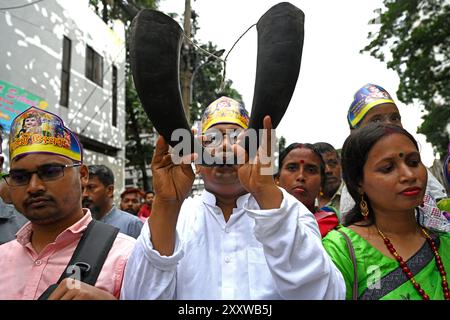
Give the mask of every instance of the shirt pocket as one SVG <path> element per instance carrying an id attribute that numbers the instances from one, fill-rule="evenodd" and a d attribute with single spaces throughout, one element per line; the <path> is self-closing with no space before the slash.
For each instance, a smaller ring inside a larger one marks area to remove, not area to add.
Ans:
<path id="1" fill-rule="evenodd" d="M 273 298 L 274 290 L 275 286 L 273 282 L 271 274 L 265 258 L 262 246 L 260 247 L 248 247 L 247 252 L 248 273 L 249 281 L 249 288 L 251 299 L 269 299 Z"/>

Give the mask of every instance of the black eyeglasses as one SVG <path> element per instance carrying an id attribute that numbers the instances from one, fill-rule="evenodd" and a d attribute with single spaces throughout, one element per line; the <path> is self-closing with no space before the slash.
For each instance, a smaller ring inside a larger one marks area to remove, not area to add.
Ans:
<path id="1" fill-rule="evenodd" d="M 242 129 L 235 129 L 229 130 L 229 129 L 224 132 L 222 132 L 218 130 L 212 130 L 203 134 L 203 138 L 202 143 L 203 146 L 208 148 L 217 147 L 223 143 L 224 137 L 225 136 L 227 136 L 229 141 L 232 145 L 237 143 L 237 141 L 239 134 L 244 130 Z"/>
<path id="2" fill-rule="evenodd" d="M 14 187 L 27 185 L 30 181 L 33 174 L 36 173 L 42 181 L 49 181 L 56 180 L 64 176 L 64 168 L 70 168 L 77 167 L 83 165 L 80 163 L 76 163 L 71 165 L 55 164 L 48 164 L 40 166 L 35 171 L 17 170 L 10 170 L 9 174 L 5 174 L 2 176 L 8 185 Z"/>

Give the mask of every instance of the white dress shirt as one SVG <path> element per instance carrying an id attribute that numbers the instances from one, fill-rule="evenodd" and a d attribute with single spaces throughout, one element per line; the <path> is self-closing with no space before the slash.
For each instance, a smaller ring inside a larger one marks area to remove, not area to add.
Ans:
<path id="1" fill-rule="evenodd" d="M 122 288 L 121 299 L 294 299 L 345 299 L 345 284 L 342 276 L 331 260 L 322 246 L 320 233 L 314 216 L 296 199 L 281 188 L 283 195 L 283 200 L 279 209 L 261 210 L 253 197 L 247 194 L 237 199 L 237 206 L 226 223 L 221 209 L 216 206 L 216 200 L 214 195 L 205 190 L 200 197 L 185 199 L 178 218 L 175 250 L 171 256 L 162 256 L 152 247 L 149 225 L 145 224 L 132 254 L 127 263 L 124 281 Z"/>

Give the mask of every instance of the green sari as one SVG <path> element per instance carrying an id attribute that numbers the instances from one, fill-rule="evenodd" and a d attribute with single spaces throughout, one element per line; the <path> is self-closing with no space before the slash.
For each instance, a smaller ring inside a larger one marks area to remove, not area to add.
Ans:
<path id="1" fill-rule="evenodd" d="M 395 259 L 384 255 L 351 229 L 342 227 L 341 231 L 348 235 L 354 247 L 356 259 L 358 278 L 358 299 L 367 300 L 377 300 L 381 299 L 392 300 L 418 300 L 422 299 Z M 427 241 L 425 241 L 424 245 L 406 262 L 416 280 L 432 300 L 444 300 L 441 276 L 437 268 L 433 253 Z M 337 267 L 343 275 L 346 285 L 346 299 L 352 299 L 354 276 L 354 270 L 348 247 L 343 236 L 338 232 L 332 229 L 323 240 L 324 247 Z M 450 277 L 450 233 L 438 234 L 429 234 L 434 240 L 448 277 Z"/>

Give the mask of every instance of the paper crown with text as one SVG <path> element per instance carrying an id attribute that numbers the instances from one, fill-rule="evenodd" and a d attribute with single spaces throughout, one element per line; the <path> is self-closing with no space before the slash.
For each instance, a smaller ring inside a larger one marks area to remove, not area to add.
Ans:
<path id="1" fill-rule="evenodd" d="M 239 125 L 239 126 L 247 130 L 249 123 L 249 115 L 247 111 L 242 104 L 235 100 L 228 97 L 223 96 L 216 100 L 211 103 L 205 110 L 203 114 L 201 122 L 202 126 L 202 134 L 211 127 L 217 124 L 227 123 Z"/>
<path id="2" fill-rule="evenodd" d="M 83 154 L 82 148 L 78 139 L 74 133 L 64 125 L 63 120 L 55 114 L 33 107 L 31 107 L 14 118 L 11 127 L 9 145 L 10 161 L 13 161 L 16 157 L 34 153 L 47 153 L 60 155 L 78 162 L 82 162 Z"/>
<path id="3" fill-rule="evenodd" d="M 385 89 L 380 86 L 374 84 L 368 83 L 362 87 L 355 93 L 353 102 L 352 102 L 347 115 L 348 122 L 351 128 L 356 128 L 363 119 L 366 114 L 373 108 L 382 104 L 389 103 L 395 103 L 391 96 Z"/>

